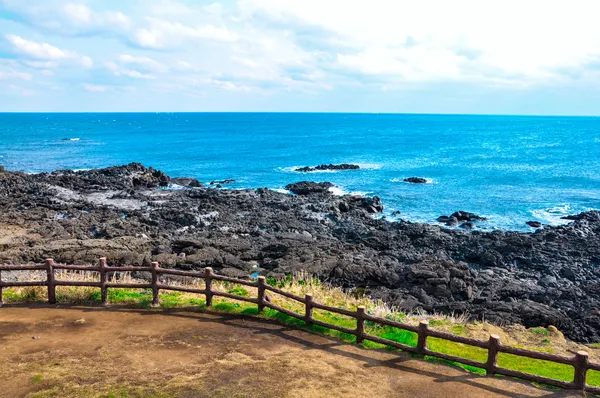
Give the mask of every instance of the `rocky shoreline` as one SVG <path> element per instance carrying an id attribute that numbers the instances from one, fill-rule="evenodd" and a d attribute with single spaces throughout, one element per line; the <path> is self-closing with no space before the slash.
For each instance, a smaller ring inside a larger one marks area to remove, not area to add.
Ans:
<path id="1" fill-rule="evenodd" d="M 528 327 L 555 325 L 570 339 L 580 342 L 600 342 L 600 212 L 593 211 L 570 217 L 573 221 L 569 225 L 541 228 L 532 233 L 448 229 L 441 226 L 373 218 L 384 209 L 379 197 L 333 196 L 327 183 L 299 182 L 287 186 L 295 195 L 283 194 L 264 188 L 253 190 L 222 190 L 203 186 L 196 179 L 173 179 L 159 171 L 136 164 L 77 172 L 67 170 L 31 175 L 0 170 L 0 263 L 40 262 L 49 256 L 66 263 L 89 264 L 106 255 L 111 264 L 141 264 L 158 260 L 163 266 L 193 269 L 209 266 L 226 275 L 244 277 L 257 273 L 277 277 L 303 270 L 333 284 L 358 290 L 402 309 L 468 314 L 472 317 L 499 324 L 521 323 Z M 467 223 L 477 221 L 471 213 L 457 212 L 444 221 Z M 168 189 L 174 181 L 180 189 Z"/>

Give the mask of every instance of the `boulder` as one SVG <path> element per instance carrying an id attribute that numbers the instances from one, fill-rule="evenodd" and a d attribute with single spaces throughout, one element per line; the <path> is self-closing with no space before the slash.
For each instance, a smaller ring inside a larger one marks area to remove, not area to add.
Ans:
<path id="1" fill-rule="evenodd" d="M 203 185 L 201 182 L 194 178 L 183 178 L 179 177 L 181 178 L 173 178 L 171 179 L 171 183 L 185 187 L 194 188 L 202 187 Z"/>
<path id="2" fill-rule="evenodd" d="M 319 183 L 306 181 L 298 182 L 297 183 L 289 184 L 285 187 L 288 190 L 297 195 L 325 194 L 330 194 L 332 193 L 328 190 L 335 185 L 329 182 L 321 182 Z"/>
<path id="3" fill-rule="evenodd" d="M 527 221 L 526 224 L 531 227 L 535 228 L 539 228 L 542 227 L 542 223 L 537 221 Z"/>
<path id="4" fill-rule="evenodd" d="M 459 221 L 487 221 L 487 218 L 480 216 L 479 216 L 474 213 L 463 211 L 458 211 L 454 213 L 449 217 L 454 217 Z"/>
<path id="5" fill-rule="evenodd" d="M 424 184 L 428 182 L 425 178 L 417 177 L 411 177 L 409 178 L 405 178 L 404 181 L 405 182 L 416 184 Z"/>

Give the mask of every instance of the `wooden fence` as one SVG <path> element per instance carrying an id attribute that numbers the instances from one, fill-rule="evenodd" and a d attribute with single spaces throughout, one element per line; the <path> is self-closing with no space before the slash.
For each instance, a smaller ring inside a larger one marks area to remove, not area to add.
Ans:
<path id="1" fill-rule="evenodd" d="M 418 326 L 409 325 L 383 318 L 373 316 L 365 312 L 365 307 L 358 307 L 356 311 L 332 307 L 318 303 L 308 293 L 304 298 L 267 284 L 264 277 L 260 277 L 255 281 L 250 281 L 218 275 L 210 268 L 206 268 L 201 272 L 186 271 L 160 268 L 158 263 L 143 267 L 131 266 L 109 267 L 105 258 L 101 258 L 97 266 L 88 266 L 56 264 L 52 259 L 47 259 L 44 265 L 0 265 L 0 307 L 2 303 L 2 289 L 7 287 L 48 286 L 48 302 L 52 304 L 56 303 L 56 286 L 74 286 L 97 287 L 101 289 L 101 300 L 104 305 L 108 302 L 108 288 L 133 288 L 152 289 L 152 305 L 159 306 L 159 290 L 167 290 L 201 294 L 206 296 L 206 306 L 211 308 L 214 295 L 256 304 L 260 313 L 266 307 L 304 321 L 308 325 L 316 325 L 356 336 L 356 342 L 361 343 L 366 340 L 397 348 L 408 352 L 447 360 L 484 369 L 487 375 L 503 375 L 563 388 L 600 393 L 600 387 L 586 385 L 587 370 L 600 371 L 600 364 L 589 363 L 587 351 L 578 351 L 574 357 L 567 357 L 506 346 L 501 344 L 498 336 L 492 334 L 487 341 L 474 339 L 429 329 L 427 321 L 421 321 Z M 574 378 L 572 382 L 563 381 L 499 367 L 497 361 L 499 352 L 573 366 L 574 370 Z M 428 337 L 432 337 L 481 348 L 487 350 L 487 362 L 482 362 L 433 351 L 428 348 L 427 341 Z M 418 339 L 417 347 L 411 346 L 365 333 L 365 321 L 417 333 Z M 327 323 L 314 318 L 313 309 L 325 310 L 356 319 L 356 329 L 351 329 Z M 256 298 L 247 297 L 214 290 L 211 283 L 216 280 L 224 281 L 257 288 L 258 294 Z M 110 283 L 108 277 L 111 272 L 139 272 L 142 271 L 151 273 L 151 283 Z M 86 281 L 62 281 L 55 278 L 55 270 L 90 271 L 99 273 L 100 277 L 98 282 Z M 201 289 L 163 284 L 159 280 L 159 275 L 168 275 L 204 279 L 206 289 Z M 45 271 L 47 276 L 46 281 L 2 281 L 2 271 Z M 303 315 L 273 304 L 266 296 L 267 290 L 303 304 L 305 308 Z"/>

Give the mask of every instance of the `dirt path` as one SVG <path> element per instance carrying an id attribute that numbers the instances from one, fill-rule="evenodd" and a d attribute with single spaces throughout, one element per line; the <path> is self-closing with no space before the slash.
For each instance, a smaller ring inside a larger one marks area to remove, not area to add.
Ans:
<path id="1" fill-rule="evenodd" d="M 115 396 L 252 397 L 554 397 L 580 396 L 562 391 L 537 389 L 527 384 L 500 378 L 485 378 L 448 367 L 410 358 L 404 354 L 367 350 L 269 322 L 218 314 L 205 314 L 185 311 L 165 312 L 125 309 L 18 307 L 0 308 L 0 397 L 39 396 Z"/>

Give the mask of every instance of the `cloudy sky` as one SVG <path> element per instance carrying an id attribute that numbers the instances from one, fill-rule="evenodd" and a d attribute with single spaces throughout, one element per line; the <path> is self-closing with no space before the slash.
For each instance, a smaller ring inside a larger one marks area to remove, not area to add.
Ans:
<path id="1" fill-rule="evenodd" d="M 401 0 L 238 0 L 0 0 L 0 111 L 301 111 L 550 114 L 600 115 L 600 1 L 508 0 L 405 1 Z"/>

